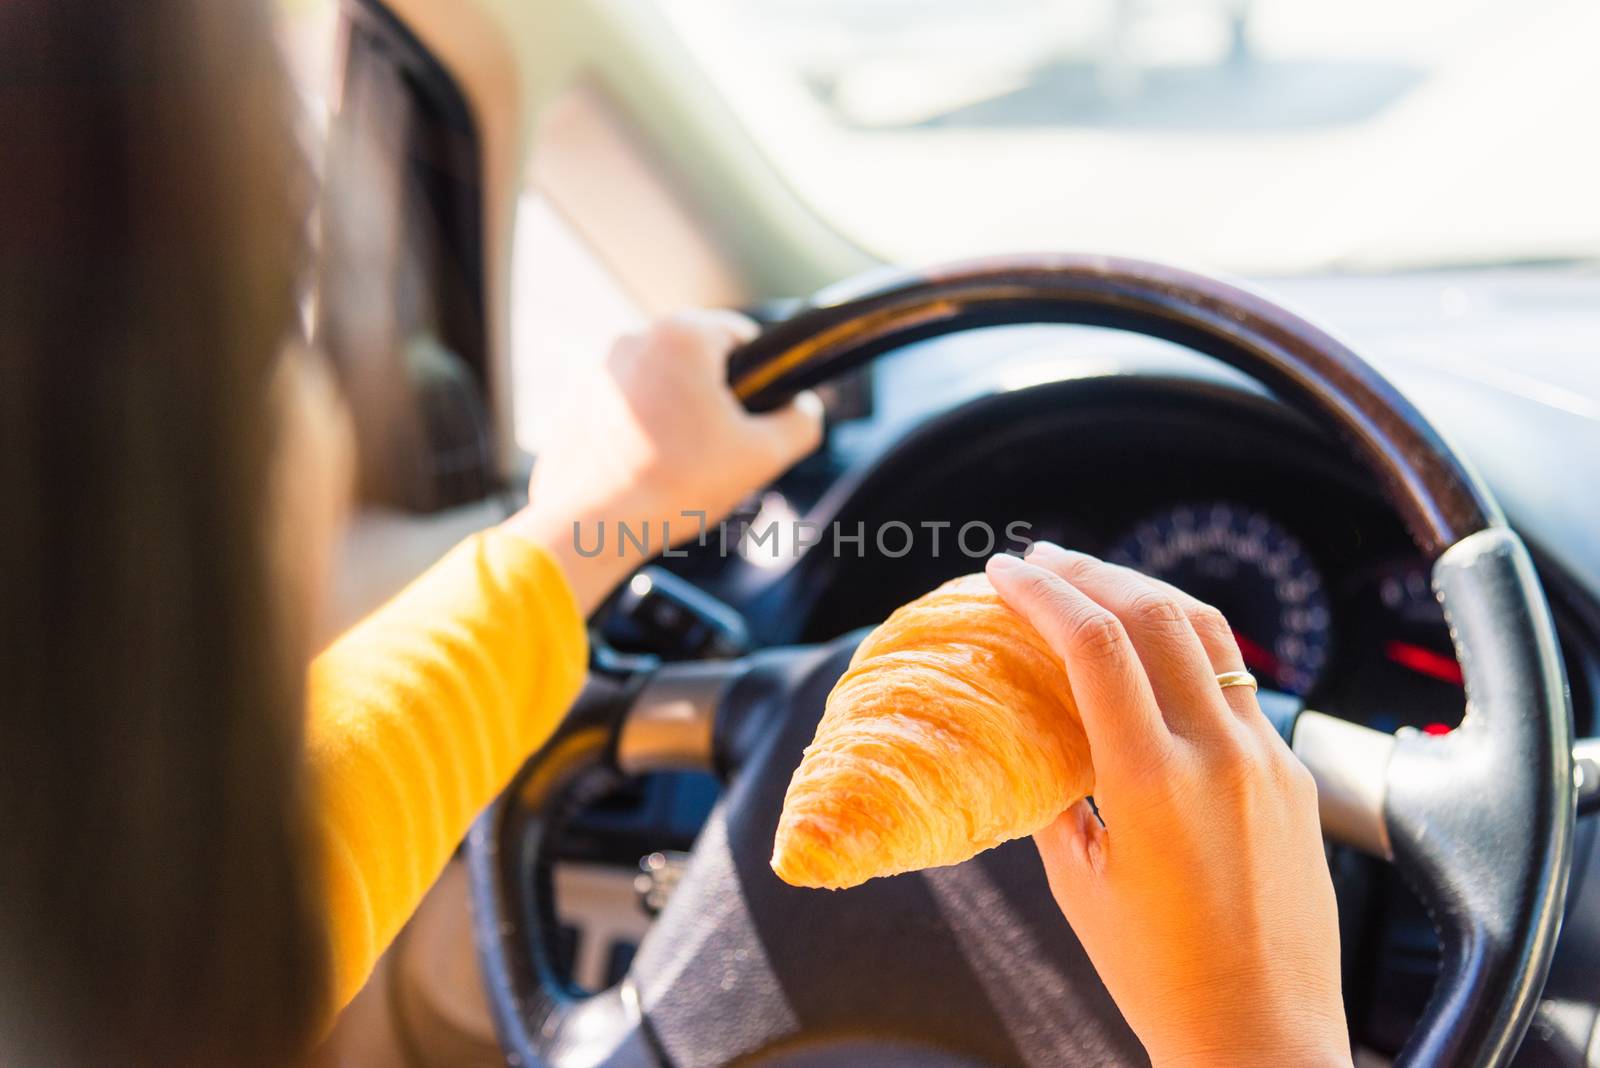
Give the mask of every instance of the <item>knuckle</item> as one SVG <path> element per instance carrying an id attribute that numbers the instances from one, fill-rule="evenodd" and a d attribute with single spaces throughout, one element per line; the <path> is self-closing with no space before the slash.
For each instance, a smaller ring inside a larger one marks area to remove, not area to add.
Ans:
<path id="1" fill-rule="evenodd" d="M 633 408 L 648 407 L 658 392 L 659 378 L 658 365 L 652 365 L 648 352 L 638 348 L 619 348 L 610 354 L 605 363 L 604 373 L 611 381 L 618 394 Z"/>
<path id="2" fill-rule="evenodd" d="M 607 365 L 633 360 L 648 343 L 646 334 L 639 332 L 629 332 L 619 336 L 612 346 L 607 356 Z"/>
<path id="3" fill-rule="evenodd" d="M 1222 789 L 1237 797 L 1260 796 L 1263 785 L 1271 780 L 1271 772 L 1263 752 L 1244 731 L 1232 729 L 1232 724 L 1228 724 L 1206 739 L 1203 748 L 1203 762 L 1208 776 Z"/>
<path id="4" fill-rule="evenodd" d="M 796 459 L 815 451 L 822 441 L 822 428 L 819 421 L 808 420 L 802 416 L 794 420 L 791 431 L 776 438 L 773 445 L 774 460 L 783 467 L 793 463 Z"/>
<path id="5" fill-rule="evenodd" d="M 1136 594 L 1128 604 L 1128 614 L 1131 619 L 1144 626 L 1167 628 L 1187 623 L 1187 616 L 1182 607 L 1175 599 L 1161 592 L 1153 590 Z"/>
<path id="6" fill-rule="evenodd" d="M 1085 660 L 1108 660 L 1121 654 L 1128 640 L 1125 630 L 1115 616 L 1102 610 L 1080 610 L 1069 617 L 1066 627 L 1067 641 L 1075 656 Z"/>
<path id="7" fill-rule="evenodd" d="M 677 355 L 704 347 L 704 335 L 692 321 L 681 313 L 657 320 L 650 327 L 648 333 L 648 345 L 654 351 Z"/>
<path id="8" fill-rule="evenodd" d="M 1231 625 L 1220 610 L 1209 604 L 1201 603 L 1190 613 L 1190 621 L 1197 633 L 1203 640 L 1208 639 L 1233 641 Z"/>
<path id="9" fill-rule="evenodd" d="M 604 373 L 615 381 L 626 384 L 637 375 L 644 340 L 636 335 L 629 335 L 617 340 L 607 355 L 604 362 Z"/>
<path id="10" fill-rule="evenodd" d="M 1304 764 L 1282 747 L 1265 744 L 1247 737 L 1241 737 L 1233 742 L 1216 746 L 1208 755 L 1208 770 L 1217 782 L 1252 808 L 1259 806 L 1272 809 L 1287 807 L 1315 811 L 1317 804 L 1317 788 L 1314 778 Z"/>
<path id="11" fill-rule="evenodd" d="M 738 343 L 750 340 L 760 332 L 760 328 L 756 322 L 742 313 L 724 308 L 708 308 L 696 310 L 690 313 L 691 318 L 705 330 L 713 332 L 721 337 L 727 343 Z"/>
<path id="12" fill-rule="evenodd" d="M 1249 747 L 1231 738 L 1227 741 L 1213 747 L 1209 755 L 1209 761 L 1214 772 L 1233 784 L 1246 784 L 1259 777 L 1265 769 L 1257 754 Z"/>
<path id="13" fill-rule="evenodd" d="M 823 418 L 819 416 L 806 418 L 801 436 L 802 452 L 809 453 L 820 447 L 824 439 L 825 429 Z"/>
<path id="14" fill-rule="evenodd" d="M 753 465 L 759 476 L 758 481 L 765 481 L 775 476 L 792 464 L 803 451 L 798 442 L 788 435 L 769 434 L 755 437 L 748 445 Z"/>
<path id="15" fill-rule="evenodd" d="M 1299 802 L 1315 809 L 1318 799 L 1318 787 L 1314 776 L 1308 768 L 1298 759 L 1289 754 L 1275 761 L 1280 777 L 1291 796 Z"/>

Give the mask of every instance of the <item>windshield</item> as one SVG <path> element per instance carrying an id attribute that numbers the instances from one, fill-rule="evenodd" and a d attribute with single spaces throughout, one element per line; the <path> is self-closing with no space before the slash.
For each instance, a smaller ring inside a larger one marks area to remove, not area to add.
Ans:
<path id="1" fill-rule="evenodd" d="M 674 23 L 770 158 L 804 198 L 847 235 L 886 259 L 910 263 L 1028 248 L 1120 252 L 1258 274 L 1590 258 L 1600 251 L 1600 6 L 1587 0 L 744 0 L 661 0 Z"/>

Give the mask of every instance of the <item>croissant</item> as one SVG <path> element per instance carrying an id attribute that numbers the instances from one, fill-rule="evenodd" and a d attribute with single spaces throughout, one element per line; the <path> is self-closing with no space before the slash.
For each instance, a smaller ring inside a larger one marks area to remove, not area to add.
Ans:
<path id="1" fill-rule="evenodd" d="M 952 580 L 894 612 L 863 641 L 829 696 L 815 736 L 788 786 L 770 865 L 780 878 L 795 886 L 843 889 L 875 877 L 961 862 L 1004 841 L 1034 833 L 1094 788 L 1089 747 L 1061 660 L 1034 630 L 1004 604 L 982 574 Z"/>

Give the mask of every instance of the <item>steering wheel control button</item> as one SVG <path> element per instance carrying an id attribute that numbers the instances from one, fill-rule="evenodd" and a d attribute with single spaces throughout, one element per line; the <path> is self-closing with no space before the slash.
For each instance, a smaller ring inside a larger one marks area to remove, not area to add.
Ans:
<path id="1" fill-rule="evenodd" d="M 619 593 L 606 623 L 607 638 L 620 647 L 656 654 L 667 660 L 729 659 L 744 654 L 751 646 L 748 628 L 739 613 L 676 574 L 656 565 L 637 571 Z"/>
<path id="2" fill-rule="evenodd" d="M 634 877 L 634 886 L 641 908 L 652 917 L 658 915 L 666 906 L 681 879 L 689 858 L 689 854 L 673 851 L 655 851 L 640 859 L 640 873 Z"/>

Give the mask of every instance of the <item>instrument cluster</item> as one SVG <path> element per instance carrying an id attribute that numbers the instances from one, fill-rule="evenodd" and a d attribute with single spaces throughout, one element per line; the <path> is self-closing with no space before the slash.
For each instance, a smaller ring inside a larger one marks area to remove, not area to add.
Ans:
<path id="1" fill-rule="evenodd" d="M 1224 501 L 1213 501 L 1167 507 L 1138 521 L 1110 546 L 1106 558 L 1163 580 L 1223 610 L 1232 625 L 1245 664 L 1264 685 L 1304 697 L 1314 690 L 1327 667 L 1332 639 L 1332 614 L 1326 580 L 1299 539 L 1264 511 Z"/>
<path id="2" fill-rule="evenodd" d="M 1388 556 L 1343 573 L 1329 573 L 1297 534 L 1262 508 L 1215 500 L 1171 505 L 1137 521 L 1110 545 L 1107 558 L 1165 580 L 1220 608 L 1230 621 L 1245 664 L 1265 686 L 1302 696 L 1327 711 L 1358 718 L 1388 732 L 1405 725 L 1441 734 L 1458 726 L 1465 706 L 1461 669 L 1454 656 L 1442 611 L 1433 593 L 1425 561 L 1413 555 Z"/>
<path id="3" fill-rule="evenodd" d="M 1446 621 L 1432 590 L 1430 568 L 1379 491 L 1339 447 L 1272 407 L 1117 382 L 1099 394 L 1067 384 L 1033 397 L 1025 392 L 970 406 L 945 422 L 906 438 L 887 459 L 874 455 L 822 517 L 848 526 L 959 529 L 973 522 L 1090 553 L 1164 579 L 1222 610 L 1231 623 L 1244 661 L 1264 687 L 1294 694 L 1313 708 L 1390 731 L 1406 726 L 1441 734 L 1460 726 L 1467 700 Z M 768 625 L 759 642 L 821 641 L 882 620 L 896 608 L 954 576 L 980 569 L 983 560 L 950 551 L 883 552 L 869 541 L 861 553 L 814 553 L 765 592 L 759 607 L 782 604 L 784 611 L 755 615 Z M 1591 624 L 1555 605 L 1580 736 L 1590 730 Z"/>
<path id="4" fill-rule="evenodd" d="M 1027 524 L 1029 540 L 1047 540 L 1094 554 L 1169 582 L 1220 609 L 1231 623 L 1245 664 L 1267 688 L 1295 694 L 1312 707 L 1390 732 L 1404 726 L 1442 734 L 1459 726 L 1465 710 L 1463 679 L 1440 604 L 1433 594 L 1427 561 L 1402 539 L 1370 526 L 1368 520 L 1319 521 L 1320 509 L 1287 507 L 1281 511 L 1255 501 L 1207 496 L 1070 516 L 1044 515 Z M 883 618 L 896 607 L 960 572 L 976 570 L 982 561 L 919 562 L 910 559 L 870 561 L 835 582 L 849 597 L 827 599 L 803 636 L 816 641 Z M 1574 692 L 1579 732 L 1587 730 L 1587 699 Z M 1569 664 L 1575 687 L 1582 685 L 1583 672 Z"/>

